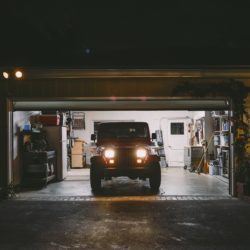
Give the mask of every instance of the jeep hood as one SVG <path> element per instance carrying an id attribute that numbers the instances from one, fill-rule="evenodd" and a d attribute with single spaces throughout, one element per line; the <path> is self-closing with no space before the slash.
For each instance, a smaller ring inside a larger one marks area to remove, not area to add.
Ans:
<path id="1" fill-rule="evenodd" d="M 117 139 L 104 139 L 97 141 L 96 145 L 99 146 L 111 145 L 119 147 L 134 147 L 138 145 L 143 145 L 147 146 L 150 145 L 151 142 L 150 139 L 146 138 L 133 138 L 135 139 L 127 138 L 121 138 Z"/>

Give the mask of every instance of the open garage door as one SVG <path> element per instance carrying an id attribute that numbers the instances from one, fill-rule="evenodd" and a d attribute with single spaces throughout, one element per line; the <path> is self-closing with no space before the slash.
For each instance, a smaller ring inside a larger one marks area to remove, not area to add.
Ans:
<path id="1" fill-rule="evenodd" d="M 226 99 L 183 99 L 161 98 L 150 98 L 146 97 L 132 98 L 118 98 L 112 97 L 110 98 L 92 98 L 78 99 L 44 100 L 13 100 L 13 107 L 14 111 L 23 110 L 185 110 L 229 110 L 229 101 Z"/>

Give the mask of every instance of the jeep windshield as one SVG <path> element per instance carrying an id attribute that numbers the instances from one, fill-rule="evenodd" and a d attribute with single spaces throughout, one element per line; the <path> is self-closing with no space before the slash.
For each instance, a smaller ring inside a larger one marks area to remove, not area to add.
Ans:
<path id="1" fill-rule="evenodd" d="M 118 122 L 113 122 L 111 123 L 103 123 L 99 124 L 97 136 L 98 140 L 115 139 L 119 140 L 120 139 L 128 139 L 135 138 L 148 139 L 150 135 L 149 136 L 149 131 L 147 123 L 139 122 L 122 122 L 116 123 Z"/>

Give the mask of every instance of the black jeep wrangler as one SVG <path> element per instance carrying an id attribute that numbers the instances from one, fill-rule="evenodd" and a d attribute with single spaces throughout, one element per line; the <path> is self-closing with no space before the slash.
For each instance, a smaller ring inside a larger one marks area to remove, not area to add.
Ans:
<path id="1" fill-rule="evenodd" d="M 113 177 L 124 176 L 134 179 L 138 178 L 143 179 L 149 178 L 150 188 L 155 191 L 158 191 L 161 181 L 161 170 L 159 162 L 160 158 L 151 152 L 151 142 L 149 128 L 147 122 L 108 122 L 99 124 L 97 131 L 97 136 L 93 133 L 90 138 L 95 141 L 97 146 L 96 155 L 91 157 L 90 180 L 92 190 L 97 191 L 101 189 L 101 179 L 109 179 Z M 155 133 L 152 134 L 152 139 L 155 139 Z"/>

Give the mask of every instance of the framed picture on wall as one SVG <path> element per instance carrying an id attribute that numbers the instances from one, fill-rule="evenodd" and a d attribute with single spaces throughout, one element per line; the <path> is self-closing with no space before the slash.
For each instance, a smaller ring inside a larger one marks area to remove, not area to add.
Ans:
<path id="1" fill-rule="evenodd" d="M 74 111 L 73 113 L 72 111 L 72 129 L 85 129 L 85 113 L 83 112 L 78 111 Z"/>

